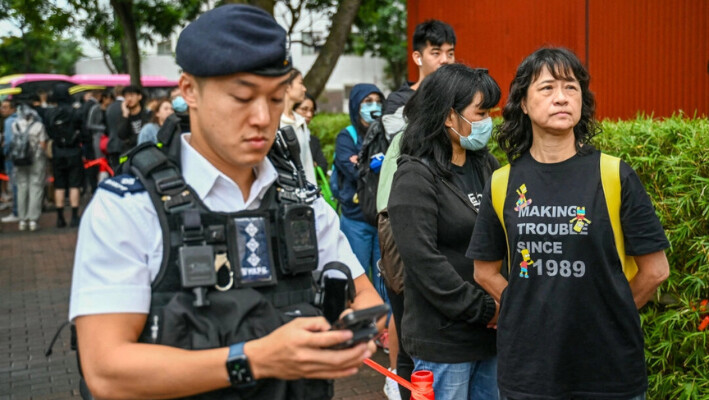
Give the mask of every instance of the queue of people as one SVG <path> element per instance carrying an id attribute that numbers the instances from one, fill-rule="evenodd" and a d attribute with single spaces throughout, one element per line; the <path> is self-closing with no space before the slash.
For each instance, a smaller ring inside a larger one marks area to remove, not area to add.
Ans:
<path id="1" fill-rule="evenodd" d="M 167 118 L 174 113 L 173 103 L 182 108 L 184 101 L 179 94 L 179 90 L 170 92 L 170 97 L 155 97 L 142 104 L 143 90 L 134 86 L 86 90 L 74 95 L 70 94 L 73 85 L 67 83 L 58 83 L 53 88 L 49 97 L 43 102 L 36 95 L 27 100 L 6 100 L 2 101 L 3 131 L 3 171 L 7 177 L 0 188 L 0 209 L 10 209 L 10 214 L 2 217 L 2 223 L 18 223 L 19 230 L 39 230 L 38 218 L 43 208 L 54 206 L 57 212 L 56 226 L 61 228 L 67 226 L 78 227 L 80 219 L 79 209 L 81 194 L 85 192 L 92 194 L 96 191 L 99 183 L 120 167 L 119 155 L 146 141 L 157 142 L 157 132 Z M 32 156 L 26 166 L 22 160 L 13 160 L 11 153 L 13 137 L 17 139 L 26 137 Z M 65 203 L 68 198 L 71 216 L 68 222 L 64 214 Z"/>
<path id="2" fill-rule="evenodd" d="M 299 175 L 277 157 L 290 154 L 277 139 L 277 128 L 292 125 L 306 182 L 317 183 L 316 168 L 328 171 L 328 162 L 308 126 L 317 108 L 287 52 L 286 33 L 267 12 L 247 5 L 227 5 L 205 13 L 185 28 L 178 39 L 176 59 L 183 71 L 177 89 L 167 97 L 143 103 L 141 89 L 129 86 L 111 96 L 90 92 L 81 113 L 74 110 L 66 87 L 53 92 L 54 107 L 43 109 L 3 102 L 5 156 L 12 155 L 13 135 L 27 134 L 34 162 L 30 166 L 10 164 L 13 215 L 21 229 L 36 230 L 42 200 L 47 149 L 51 149 L 58 226 L 66 226 L 63 213 L 67 188 L 72 212 L 70 226 L 80 225 L 73 275 L 69 320 L 75 324 L 84 389 L 98 398 L 178 398 L 205 394 L 206 398 L 331 399 L 333 379 L 353 375 L 376 349 L 373 337 L 342 347 L 355 333 L 347 329 L 331 329 L 334 321 L 323 319 L 317 283 L 335 269 L 344 274 L 341 316 L 386 303 L 393 312 L 376 323 L 388 327 L 389 370 L 407 379 L 416 371 L 433 371 L 433 389 L 437 399 L 644 399 L 648 387 L 638 311 L 670 273 L 664 250 L 670 246 L 648 196 L 632 167 L 595 149 L 589 140 L 599 132 L 588 72 L 573 52 L 562 48 L 541 48 L 519 65 L 497 128 L 489 115 L 502 98 L 500 86 L 486 69 L 455 63 L 456 36 L 451 26 L 436 20 L 423 21 L 414 31 L 412 57 L 418 68 L 418 81 L 408 82 L 387 98 L 377 86 L 360 82 L 348 94 L 350 124 L 336 135 L 333 170 L 341 216 L 308 184 L 290 183 L 284 176 Z M 377 155 L 379 224 L 373 225 L 364 218 L 359 191 L 361 164 L 376 161 L 358 159 L 369 133 L 381 122 L 390 146 Z M 85 187 L 83 161 L 104 157 L 116 168 L 126 157 L 134 172 L 96 182 L 95 194 L 80 220 L 78 213 L 79 188 Z M 136 145 L 158 141 L 157 134 L 175 112 L 185 126 L 183 133 L 158 147 Z M 387 379 L 383 390 L 389 400 L 409 399 L 410 392 Z M 494 139 L 508 156 L 503 168 L 487 148 Z M 381 259 L 384 252 L 398 254 L 399 277 L 390 274 L 392 259 Z M 226 47 L 245 56 L 232 58 Z"/>

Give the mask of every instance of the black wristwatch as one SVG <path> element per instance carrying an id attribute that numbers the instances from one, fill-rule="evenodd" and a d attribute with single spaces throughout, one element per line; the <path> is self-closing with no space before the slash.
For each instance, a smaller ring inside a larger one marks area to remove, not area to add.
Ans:
<path id="1" fill-rule="evenodd" d="M 226 365 L 227 370 L 232 387 L 237 388 L 244 388 L 253 386 L 256 383 L 251 372 L 248 359 L 244 352 L 244 342 L 231 345 L 229 348 L 229 353 Z"/>

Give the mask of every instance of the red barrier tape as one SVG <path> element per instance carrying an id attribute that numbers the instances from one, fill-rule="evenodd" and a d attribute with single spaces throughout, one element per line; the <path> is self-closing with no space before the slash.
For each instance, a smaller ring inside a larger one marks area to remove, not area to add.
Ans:
<path id="1" fill-rule="evenodd" d="M 406 380 L 369 358 L 364 360 L 364 363 L 376 371 L 394 380 L 399 384 L 407 389 L 411 392 L 412 399 L 423 400 L 433 399 L 433 392 L 431 387 L 432 383 L 432 374 L 428 371 L 416 371 L 419 372 L 426 372 L 431 375 L 431 379 L 430 383 L 425 383 L 424 385 L 418 384 L 414 384 Z"/>
<path id="2" fill-rule="evenodd" d="M 110 176 L 114 176 L 114 172 L 109 165 L 106 159 L 104 158 L 99 158 L 101 159 L 89 160 L 84 161 L 84 168 L 87 169 L 95 166 L 99 166 L 99 170 L 108 172 Z"/>

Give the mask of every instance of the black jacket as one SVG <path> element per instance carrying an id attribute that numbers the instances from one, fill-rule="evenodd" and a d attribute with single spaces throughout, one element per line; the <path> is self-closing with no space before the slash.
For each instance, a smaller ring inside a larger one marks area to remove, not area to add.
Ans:
<path id="1" fill-rule="evenodd" d="M 387 115 L 395 113 L 397 109 L 405 105 L 410 98 L 415 92 L 410 86 L 415 82 L 404 82 L 400 88 L 390 94 L 384 104 L 383 108 L 382 115 Z"/>
<path id="2" fill-rule="evenodd" d="M 428 361 L 442 363 L 456 363 L 487 359 L 496 355 L 496 330 L 485 327 L 495 314 L 495 301 L 474 281 L 473 262 L 465 257 L 477 216 L 470 201 L 453 182 L 435 174 L 427 164 L 419 159 L 404 155 L 399 158 L 397 171 L 394 177 L 388 207 L 391 225 L 395 241 L 404 264 L 404 288 L 405 298 L 401 337 L 404 348 L 411 356 Z M 482 184 L 487 184 L 492 173 L 499 165 L 492 155 L 486 152 L 480 156 L 486 158 Z M 473 152 L 468 152 L 467 157 L 474 157 Z"/>

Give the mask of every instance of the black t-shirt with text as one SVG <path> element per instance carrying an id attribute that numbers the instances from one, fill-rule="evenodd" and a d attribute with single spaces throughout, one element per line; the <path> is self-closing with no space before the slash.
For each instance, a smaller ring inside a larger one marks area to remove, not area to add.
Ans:
<path id="1" fill-rule="evenodd" d="M 451 163 L 451 169 L 452 175 L 451 180 L 462 192 L 470 201 L 475 210 L 479 210 L 481 200 L 483 191 L 483 185 L 478 175 L 474 170 L 472 161 L 470 157 L 467 157 L 465 162 L 461 167 Z"/>
<path id="2" fill-rule="evenodd" d="M 647 380 L 640 321 L 627 279 L 623 273 L 616 247 L 600 178 L 600 152 L 594 151 L 586 155 L 577 155 L 563 162 L 551 164 L 537 163 L 528 152 L 516 160 L 511 168 L 503 213 L 511 249 L 511 268 L 508 287 L 503 291 L 498 324 L 498 384 L 502 394 L 513 399 L 628 398 L 646 392 Z M 633 170 L 621 161 L 621 223 L 625 238 L 626 254 L 643 255 L 668 248 L 669 244 L 646 191 Z M 485 189 L 479 214 L 467 256 L 477 260 L 498 261 L 507 254 L 504 231 L 492 207 L 489 183 Z"/>

